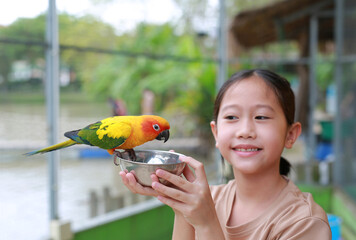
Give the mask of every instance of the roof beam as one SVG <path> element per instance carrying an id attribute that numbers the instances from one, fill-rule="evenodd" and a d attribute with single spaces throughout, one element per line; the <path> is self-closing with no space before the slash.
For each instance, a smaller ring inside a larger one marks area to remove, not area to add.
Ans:
<path id="1" fill-rule="evenodd" d="M 333 3 L 335 1 L 331 0 L 324 0 L 326 1 L 319 2 L 309 6 L 309 7 L 303 9 L 292 14 L 286 16 L 279 19 L 279 22 L 283 24 L 287 24 L 288 23 L 306 16 L 312 15 L 319 11 L 321 9 L 328 5 Z"/>

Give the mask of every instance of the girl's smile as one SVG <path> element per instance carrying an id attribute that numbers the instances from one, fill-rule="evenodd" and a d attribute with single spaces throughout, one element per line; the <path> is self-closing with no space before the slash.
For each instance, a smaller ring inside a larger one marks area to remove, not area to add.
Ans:
<path id="1" fill-rule="evenodd" d="M 255 155 L 259 153 L 259 152 L 263 149 L 253 145 L 249 145 L 243 144 L 245 145 L 240 144 L 232 148 L 232 150 L 234 150 L 238 156 L 243 157 L 250 157 Z"/>

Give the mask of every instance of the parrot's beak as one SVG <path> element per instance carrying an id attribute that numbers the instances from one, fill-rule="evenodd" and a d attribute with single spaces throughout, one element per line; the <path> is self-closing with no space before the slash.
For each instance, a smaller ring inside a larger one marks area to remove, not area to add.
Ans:
<path id="1" fill-rule="evenodd" d="M 156 138 L 158 140 L 164 140 L 165 143 L 169 138 L 169 134 L 170 136 L 169 130 L 165 130 L 161 132 Z"/>

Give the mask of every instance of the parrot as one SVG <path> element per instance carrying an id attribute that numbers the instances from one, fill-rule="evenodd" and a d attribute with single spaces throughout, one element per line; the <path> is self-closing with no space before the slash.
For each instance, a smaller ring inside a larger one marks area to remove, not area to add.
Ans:
<path id="1" fill-rule="evenodd" d="M 121 149 L 127 152 L 132 160 L 136 160 L 136 156 L 133 148 L 155 139 L 167 141 L 169 138 L 169 133 L 170 125 L 168 121 L 160 116 L 152 115 L 143 115 L 139 116 L 119 116 L 109 117 L 78 130 L 69 131 L 64 133 L 65 137 L 69 138 L 69 140 L 38 150 L 26 153 L 29 156 L 40 153 L 45 153 L 79 144 L 84 144 L 92 146 L 96 146 L 100 148 L 105 149 L 112 155 L 116 149 Z M 117 165 L 114 159 L 114 163 Z"/>

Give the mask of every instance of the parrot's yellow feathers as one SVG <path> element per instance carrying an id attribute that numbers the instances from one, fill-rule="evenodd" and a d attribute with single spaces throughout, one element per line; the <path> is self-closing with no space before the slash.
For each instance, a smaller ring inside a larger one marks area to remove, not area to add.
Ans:
<path id="1" fill-rule="evenodd" d="M 99 139 L 102 140 L 105 135 L 110 138 L 118 139 L 121 138 L 127 139 L 130 135 L 132 131 L 132 127 L 129 123 L 123 122 L 114 121 L 113 118 L 108 118 L 101 121 L 102 123 L 96 133 Z"/>

